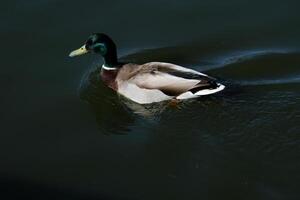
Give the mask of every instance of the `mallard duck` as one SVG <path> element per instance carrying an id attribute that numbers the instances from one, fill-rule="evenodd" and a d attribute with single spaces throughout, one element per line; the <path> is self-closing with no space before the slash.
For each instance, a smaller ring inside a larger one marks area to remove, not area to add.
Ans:
<path id="1" fill-rule="evenodd" d="M 118 62 L 116 45 L 108 35 L 101 33 L 97 33 L 90 36 L 83 46 L 80 48 L 71 52 L 68 56 L 73 57 L 85 54 L 91 52 L 101 55 L 104 59 L 104 63 L 101 70 L 101 77 L 105 84 L 120 94 L 133 101 L 140 104 L 148 104 L 172 99 L 179 100 L 194 98 L 215 93 L 223 90 L 225 86 L 217 82 L 216 79 L 200 72 L 170 63 L 158 62 L 151 62 L 143 64 L 123 63 Z"/>

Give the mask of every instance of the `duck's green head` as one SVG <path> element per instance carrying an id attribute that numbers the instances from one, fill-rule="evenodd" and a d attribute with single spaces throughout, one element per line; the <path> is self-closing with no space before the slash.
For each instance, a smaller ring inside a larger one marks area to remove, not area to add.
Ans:
<path id="1" fill-rule="evenodd" d="M 76 50 L 72 51 L 68 56 L 73 57 L 85 54 L 91 52 L 102 55 L 105 61 L 105 64 L 109 65 L 113 65 L 117 63 L 117 55 L 116 46 L 112 39 L 108 36 L 106 34 L 100 33 L 95 33 L 90 36 L 87 40 L 83 46 Z"/>

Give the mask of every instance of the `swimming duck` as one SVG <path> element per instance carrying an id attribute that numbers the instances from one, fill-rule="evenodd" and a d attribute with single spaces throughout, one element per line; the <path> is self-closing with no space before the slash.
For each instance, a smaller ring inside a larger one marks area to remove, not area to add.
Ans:
<path id="1" fill-rule="evenodd" d="M 97 33 L 90 36 L 83 46 L 80 48 L 71 52 L 68 56 L 73 57 L 85 54 L 91 52 L 101 55 L 104 59 L 104 63 L 101 70 L 101 77 L 105 84 L 120 94 L 133 101 L 140 104 L 148 104 L 173 99 L 178 100 L 194 98 L 215 93 L 223 90 L 225 86 L 217 82 L 216 79 L 197 71 L 170 63 L 158 62 L 151 62 L 143 64 L 123 63 L 118 62 L 116 45 L 108 35 L 101 33 Z"/>

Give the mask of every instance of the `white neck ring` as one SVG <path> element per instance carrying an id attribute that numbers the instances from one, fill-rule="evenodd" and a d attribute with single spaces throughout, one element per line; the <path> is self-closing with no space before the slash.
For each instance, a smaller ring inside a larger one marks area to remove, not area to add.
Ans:
<path id="1" fill-rule="evenodd" d="M 118 68 L 105 66 L 103 63 L 102 67 L 103 69 L 108 70 L 116 70 Z"/>

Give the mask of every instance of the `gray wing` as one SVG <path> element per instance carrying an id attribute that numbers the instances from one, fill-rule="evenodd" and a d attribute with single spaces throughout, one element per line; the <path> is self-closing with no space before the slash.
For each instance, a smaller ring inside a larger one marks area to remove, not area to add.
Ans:
<path id="1" fill-rule="evenodd" d="M 216 88 L 217 86 L 215 79 L 197 71 L 189 69 L 176 65 L 168 63 L 154 62 L 143 64 L 140 68 L 129 80 L 130 82 L 135 84 L 139 87 L 145 89 L 155 89 L 159 90 L 165 94 L 169 96 L 177 96 L 185 92 L 190 91 L 193 93 L 203 89 Z"/>

